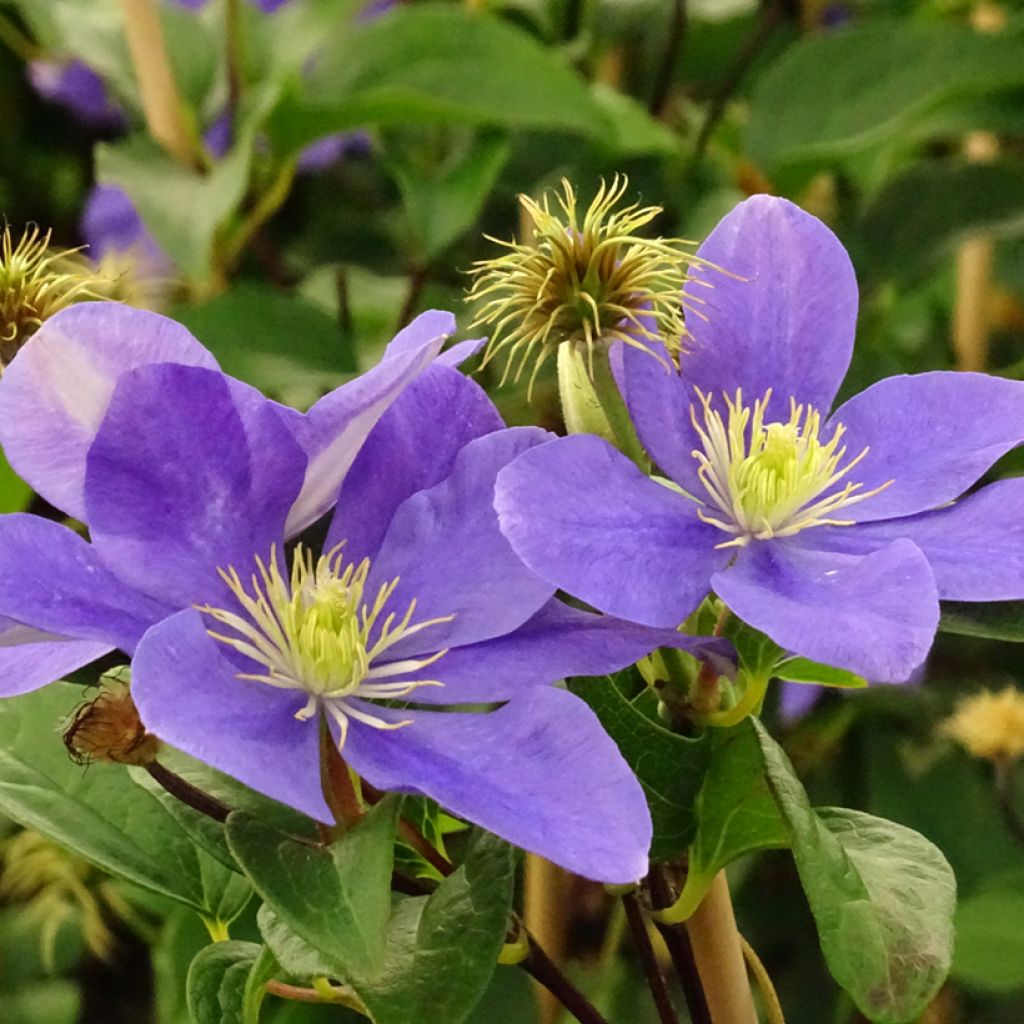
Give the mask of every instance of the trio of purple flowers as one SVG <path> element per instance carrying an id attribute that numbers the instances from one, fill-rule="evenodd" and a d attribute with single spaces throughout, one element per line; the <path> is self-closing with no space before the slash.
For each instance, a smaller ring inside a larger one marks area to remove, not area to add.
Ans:
<path id="1" fill-rule="evenodd" d="M 755 196 L 729 214 L 698 252 L 705 264 L 727 269 L 711 281 L 678 368 L 631 347 L 615 353 L 616 376 L 640 437 L 662 475 L 651 478 L 597 436 L 556 437 L 536 428 L 506 428 L 486 394 L 456 368 L 477 343 L 443 347 L 456 326 L 448 313 L 426 312 L 394 339 L 377 366 L 299 414 L 221 372 L 209 352 L 172 320 L 114 304 L 84 303 L 56 315 L 27 343 L 0 380 L 0 438 L 10 462 L 47 502 L 87 526 L 89 538 L 50 520 L 24 514 L 0 517 L 0 694 L 25 693 L 119 648 L 133 659 L 132 691 L 146 726 L 164 740 L 317 819 L 328 818 L 319 778 L 320 721 L 326 722 L 348 765 L 379 789 L 418 793 L 530 850 L 602 882 L 629 882 L 645 874 L 652 826 L 641 788 L 589 707 L 555 683 L 564 678 L 611 673 L 666 645 L 709 659 L 723 655 L 722 641 L 686 636 L 676 628 L 710 592 L 786 650 L 888 682 L 904 681 L 923 663 L 935 635 L 940 598 L 982 601 L 1024 598 L 1020 480 L 1005 480 L 957 500 L 1002 454 L 1024 441 L 1024 385 L 978 374 L 934 373 L 883 380 L 827 416 L 851 356 L 857 305 L 856 279 L 842 246 L 826 227 L 785 200 Z M 330 514 L 324 543 L 311 553 L 304 531 Z M 598 610 L 583 612 L 554 596 L 559 588 Z"/>

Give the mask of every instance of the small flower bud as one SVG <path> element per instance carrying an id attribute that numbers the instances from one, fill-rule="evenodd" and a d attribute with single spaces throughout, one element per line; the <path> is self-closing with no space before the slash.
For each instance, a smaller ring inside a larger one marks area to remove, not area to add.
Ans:
<path id="1" fill-rule="evenodd" d="M 952 739 L 974 756 L 995 762 L 1006 762 L 1018 759 L 1024 752 L 1024 694 L 1011 686 L 1001 692 L 981 691 L 960 701 L 953 715 L 942 724 L 941 732 Z"/>
<path id="2" fill-rule="evenodd" d="M 142 766 L 152 763 L 156 758 L 159 746 L 158 738 L 146 731 L 126 685 L 115 677 L 104 677 L 108 685 L 98 696 L 77 708 L 64 732 L 64 741 L 71 758 L 80 764 L 102 761 Z"/>
<path id="3" fill-rule="evenodd" d="M 531 388 L 539 368 L 563 342 L 582 349 L 591 360 L 595 345 L 618 340 L 648 351 L 652 341 L 661 341 L 673 358 L 679 353 L 685 331 L 682 289 L 686 279 L 686 268 L 698 260 L 681 249 L 682 240 L 642 238 L 635 232 L 655 218 L 662 209 L 634 204 L 615 209 L 628 187 L 627 178 L 616 176 L 610 187 L 603 183 L 580 223 L 574 189 L 564 178 L 555 211 L 547 195 L 539 203 L 524 195 L 518 197 L 530 224 L 531 239 L 523 242 L 492 240 L 507 250 L 503 255 L 476 263 L 470 272 L 475 279 L 466 301 L 481 303 L 472 325 L 492 328 L 486 361 L 503 351 L 507 356 L 503 380 L 511 375 L 518 379 L 532 358 Z"/>

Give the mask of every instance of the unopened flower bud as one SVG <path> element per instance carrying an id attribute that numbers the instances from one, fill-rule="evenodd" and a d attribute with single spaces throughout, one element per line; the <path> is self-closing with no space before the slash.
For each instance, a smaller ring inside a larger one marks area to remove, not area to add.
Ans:
<path id="1" fill-rule="evenodd" d="M 99 297 L 94 290 L 97 280 L 87 261 L 77 256 L 77 250 L 56 250 L 50 248 L 50 232 L 42 233 L 37 225 L 29 225 L 15 244 L 9 226 L 5 226 L 0 241 L 0 365 L 5 366 L 12 360 L 22 346 L 44 321 L 75 301 Z"/>
<path id="2" fill-rule="evenodd" d="M 473 325 L 489 327 L 492 332 L 485 359 L 506 353 L 505 377 L 519 378 L 530 361 L 534 361 L 530 384 L 548 357 L 563 344 L 571 344 L 592 360 L 595 345 L 619 341 L 649 351 L 652 342 L 661 341 L 672 358 L 678 356 L 685 331 L 683 290 L 687 267 L 698 260 L 681 248 L 682 240 L 640 237 L 635 232 L 655 218 L 662 209 L 633 204 L 616 209 L 628 186 L 627 178 L 616 176 L 610 187 L 603 184 L 580 222 L 575 191 L 565 178 L 554 210 L 547 194 L 539 203 L 522 194 L 519 201 L 530 221 L 530 238 L 518 243 L 489 239 L 506 248 L 503 255 L 476 263 L 471 273 L 475 279 L 466 301 L 480 304 Z"/>

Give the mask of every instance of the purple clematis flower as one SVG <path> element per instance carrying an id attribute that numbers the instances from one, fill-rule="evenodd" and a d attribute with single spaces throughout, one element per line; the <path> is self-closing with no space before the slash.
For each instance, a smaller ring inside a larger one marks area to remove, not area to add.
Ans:
<path id="1" fill-rule="evenodd" d="M 114 540 L 117 565 L 142 566 L 158 560 L 180 600 L 188 593 L 194 605 L 156 625 L 142 638 L 133 660 L 133 695 L 144 721 L 158 736 L 259 790 L 321 820 L 331 820 L 320 786 L 320 718 L 325 719 L 349 766 L 379 789 L 425 794 L 453 812 L 585 875 L 604 881 L 633 881 L 645 872 L 651 826 L 642 790 L 587 704 L 549 684 L 567 675 L 612 672 L 664 643 L 699 653 L 707 642 L 572 609 L 553 599 L 553 588 L 524 567 L 502 536 L 493 507 L 494 477 L 511 460 L 550 438 L 538 428 L 502 429 L 501 417 L 477 385 L 449 367 L 433 366 L 411 385 L 381 420 L 346 476 L 321 556 L 302 545 L 284 558 L 285 508 L 299 481 L 282 458 L 262 503 L 234 471 L 227 452 L 207 452 L 193 425 L 217 419 L 223 398 L 198 386 L 204 371 L 185 367 L 158 374 L 163 413 L 159 432 L 151 426 L 152 403 L 142 379 L 125 386 L 121 405 L 108 415 L 89 455 L 104 481 L 105 540 Z M 189 451 L 216 477 L 229 504 L 248 507 L 245 536 L 214 555 L 205 540 L 205 512 L 179 483 Z M 464 706 L 507 701 L 492 713 L 435 711 L 433 705 Z M 154 487 L 153 463 L 167 466 L 167 482 Z M 155 536 L 151 525 L 167 518 L 169 528 Z M 174 550 L 178 537 L 193 538 L 184 552 Z"/>
<path id="2" fill-rule="evenodd" d="M 785 200 L 760 195 L 742 203 L 718 225 L 698 254 L 730 274 L 698 270 L 686 290 L 702 300 L 705 318 L 691 318 L 692 341 L 677 373 L 633 348 L 622 351 L 622 388 L 640 439 L 670 482 L 654 481 L 598 437 L 575 436 L 530 450 L 501 474 L 496 496 L 502 527 L 518 554 L 541 576 L 601 609 L 639 622 L 668 627 L 683 620 L 712 589 L 733 612 L 791 652 L 857 672 L 874 681 L 904 681 L 925 658 L 936 633 L 940 599 L 982 601 L 1024 598 L 1024 479 L 1002 481 L 957 500 L 1002 454 L 1024 441 L 1024 384 L 981 374 L 940 372 L 884 379 L 827 415 L 851 358 L 858 294 L 854 272 L 842 245 L 823 224 Z"/>
<path id="3" fill-rule="evenodd" d="M 112 303 L 87 303 L 68 308 L 47 321 L 18 354 L 0 379 L 0 438 L 10 463 L 48 502 L 88 525 L 91 543 L 56 522 L 25 514 L 0 515 L 0 694 L 8 696 L 33 690 L 117 647 L 131 655 L 147 628 L 182 608 L 209 599 L 211 565 L 251 564 L 252 554 L 296 535 L 332 507 L 342 480 L 375 423 L 405 387 L 435 359 L 454 328 L 453 316 L 436 311 L 423 314 L 392 341 L 378 366 L 320 399 L 305 415 L 272 402 L 251 387 L 220 372 L 212 355 L 180 325 L 161 316 Z M 475 342 L 454 346 L 440 358 L 456 362 L 476 346 Z M 181 404 L 171 407 L 168 397 L 181 393 Z"/>

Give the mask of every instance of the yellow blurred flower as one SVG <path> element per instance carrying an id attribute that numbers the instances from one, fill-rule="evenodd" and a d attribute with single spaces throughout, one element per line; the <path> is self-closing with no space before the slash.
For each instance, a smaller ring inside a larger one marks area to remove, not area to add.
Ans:
<path id="1" fill-rule="evenodd" d="M 998 693 L 982 691 L 961 700 L 954 713 L 941 726 L 941 732 L 959 744 L 974 756 L 993 761 L 1015 760 L 1024 754 L 1024 694 L 1011 686 Z"/>

